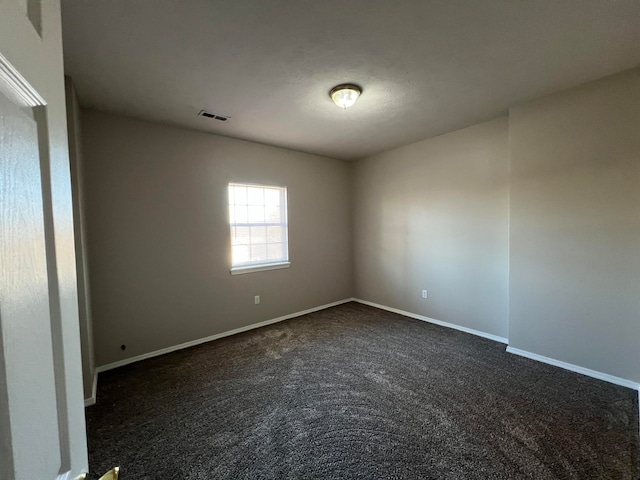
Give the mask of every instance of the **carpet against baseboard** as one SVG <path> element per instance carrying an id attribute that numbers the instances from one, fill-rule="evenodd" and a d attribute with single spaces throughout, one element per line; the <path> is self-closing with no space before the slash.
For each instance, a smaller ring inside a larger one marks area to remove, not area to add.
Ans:
<path id="1" fill-rule="evenodd" d="M 119 464 L 122 480 L 321 479 L 638 479 L 638 392 L 504 352 L 506 345 L 359 304 L 349 303 L 99 374 L 97 404 L 86 409 L 91 473 L 99 474 Z"/>

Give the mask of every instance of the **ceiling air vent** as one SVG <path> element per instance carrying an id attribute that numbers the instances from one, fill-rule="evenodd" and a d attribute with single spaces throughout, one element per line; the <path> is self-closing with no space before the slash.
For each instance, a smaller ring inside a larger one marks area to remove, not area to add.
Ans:
<path id="1" fill-rule="evenodd" d="M 227 121 L 230 117 L 222 115 L 218 115 L 207 111 L 205 110 L 201 110 L 198 115 L 201 116 L 221 121 Z"/>

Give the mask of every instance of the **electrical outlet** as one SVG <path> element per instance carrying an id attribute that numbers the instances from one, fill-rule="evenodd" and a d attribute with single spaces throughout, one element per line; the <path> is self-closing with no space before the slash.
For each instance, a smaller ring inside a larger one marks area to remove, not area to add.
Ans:
<path id="1" fill-rule="evenodd" d="M 422 297 L 423 299 L 427 299 L 428 297 L 428 291 L 426 290 L 422 290 Z"/>
<path id="2" fill-rule="evenodd" d="M 254 304 L 260 304 L 260 296 L 258 295 L 257 294 L 254 298 Z"/>

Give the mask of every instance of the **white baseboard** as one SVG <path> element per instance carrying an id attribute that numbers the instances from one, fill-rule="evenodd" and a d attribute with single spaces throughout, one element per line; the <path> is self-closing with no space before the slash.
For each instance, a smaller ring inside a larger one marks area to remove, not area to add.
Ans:
<path id="1" fill-rule="evenodd" d="M 239 328 L 170 347 L 109 364 L 97 367 L 94 372 L 92 390 L 92 397 L 85 399 L 85 407 L 96 404 L 96 396 L 98 373 L 103 372 L 129 364 L 175 351 L 194 346 L 228 336 L 258 328 L 321 310 L 353 301 L 416 319 L 468 333 L 508 345 L 508 339 L 483 332 L 394 308 L 356 298 L 348 298 L 343 300 L 331 303 Z M 640 384 L 635 382 L 539 355 L 522 350 L 507 346 L 506 351 L 510 353 L 518 355 L 612 383 L 634 389 L 640 393 Z"/>
<path id="2" fill-rule="evenodd" d="M 272 319 L 231 330 L 180 344 L 126 359 L 97 367 L 95 370 L 96 379 L 98 373 L 104 372 L 113 369 L 133 363 L 158 356 L 205 343 L 221 338 L 248 331 L 314 312 L 346 303 L 354 300 L 352 297 L 346 299 L 290 314 Z M 88 402 L 92 399 L 88 399 L 84 402 Z M 95 387 L 94 389 L 94 398 L 95 396 Z"/>
<path id="3" fill-rule="evenodd" d="M 508 346 L 506 350 L 507 352 L 521 356 L 568 370 L 611 383 L 640 391 L 640 384 L 632 381 L 579 366 L 526 351 Z"/>
<path id="4" fill-rule="evenodd" d="M 94 370 L 93 374 L 92 387 L 92 393 L 90 397 L 89 398 L 85 398 L 84 402 L 84 406 L 87 407 L 95 404 L 96 402 L 97 381 L 98 379 L 98 372 Z"/>
<path id="5" fill-rule="evenodd" d="M 354 298 L 353 301 L 395 313 L 412 318 L 457 330 L 485 338 L 504 344 L 508 344 L 508 339 L 491 334 L 450 323 L 438 320 L 428 317 L 405 311 L 372 302 L 356 298 Z"/>

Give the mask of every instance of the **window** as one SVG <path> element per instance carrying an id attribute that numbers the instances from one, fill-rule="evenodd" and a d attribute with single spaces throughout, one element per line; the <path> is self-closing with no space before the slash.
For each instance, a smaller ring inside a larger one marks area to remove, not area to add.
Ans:
<path id="1" fill-rule="evenodd" d="M 257 271 L 288 267 L 288 234 L 287 211 L 287 194 L 286 187 L 256 185 L 252 184 L 229 183 L 229 216 L 231 235 L 232 264 L 231 269 L 231 274 L 247 273 Z"/>

